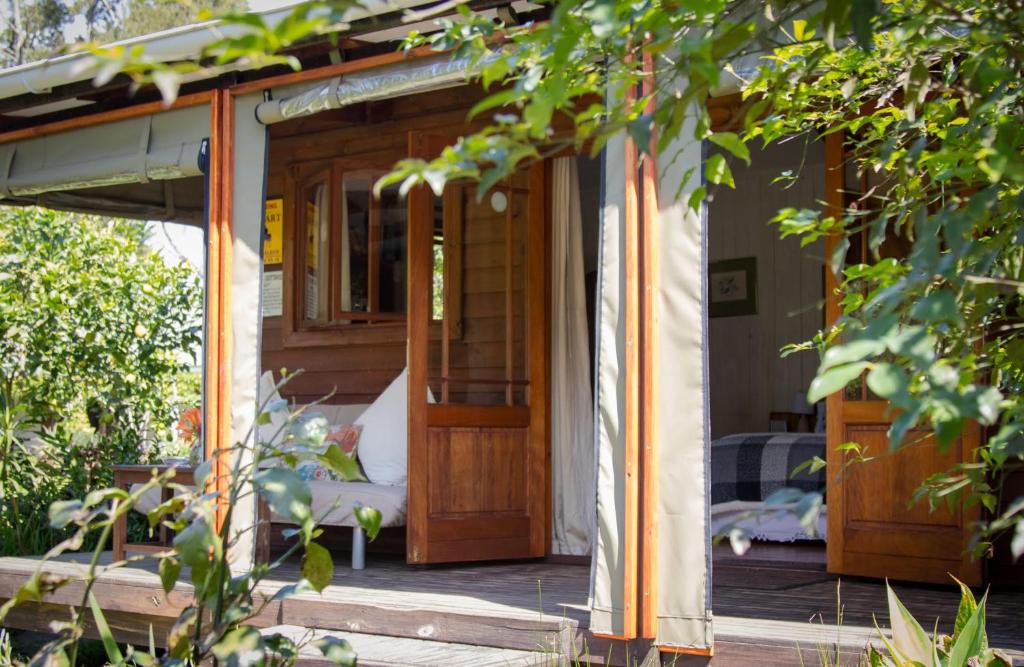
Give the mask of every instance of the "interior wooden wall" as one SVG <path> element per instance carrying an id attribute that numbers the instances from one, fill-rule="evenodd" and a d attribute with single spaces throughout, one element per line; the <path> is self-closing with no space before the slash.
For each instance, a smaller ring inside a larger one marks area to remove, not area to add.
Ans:
<path id="1" fill-rule="evenodd" d="M 757 315 L 713 318 L 709 319 L 712 439 L 732 433 L 768 431 L 770 411 L 791 411 L 795 394 L 806 391 L 818 364 L 816 353 L 804 352 L 782 359 L 779 351 L 784 345 L 809 339 L 822 326 L 822 311 L 816 307 L 822 299 L 822 247 L 820 243 L 801 249 L 797 238 L 780 240 L 777 226 L 766 224 L 782 207 L 817 208 L 824 194 L 824 151 L 820 144 L 806 145 L 801 138 L 762 152 L 753 151 L 751 167 L 731 161 L 737 189 L 717 188 L 708 209 L 709 262 L 753 256 L 757 258 Z M 793 184 L 772 183 L 786 168 L 800 175 Z"/>
<path id="2" fill-rule="evenodd" d="M 285 230 L 290 228 L 288 198 L 295 196 L 286 190 L 286 174 L 289 166 L 300 162 L 345 157 L 371 160 L 385 168 L 408 155 L 409 130 L 456 136 L 467 129 L 466 118 L 468 110 L 480 94 L 460 87 L 446 90 L 360 105 L 272 126 L 271 131 L 267 198 L 285 197 Z M 404 324 L 370 325 L 373 330 L 347 337 L 342 333 L 317 345 L 295 345 L 284 339 L 283 317 L 268 317 L 263 320 L 262 368 L 276 373 L 282 368 L 305 371 L 284 389 L 283 395 L 300 403 L 305 403 L 335 392 L 328 402 L 339 404 L 370 403 L 406 366 L 406 333 Z M 292 299 L 286 279 L 284 299 Z M 266 266 L 270 271 L 282 266 Z"/>

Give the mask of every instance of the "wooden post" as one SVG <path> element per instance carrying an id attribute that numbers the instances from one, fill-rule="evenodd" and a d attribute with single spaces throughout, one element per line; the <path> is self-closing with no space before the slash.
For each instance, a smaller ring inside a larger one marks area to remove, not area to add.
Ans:
<path id="1" fill-rule="evenodd" d="M 211 127 L 209 169 L 207 253 L 206 374 L 205 454 L 214 461 L 208 488 L 226 495 L 230 483 L 231 409 L 230 383 L 231 379 L 231 273 L 232 244 L 233 100 L 229 90 L 217 90 L 211 100 Z M 219 530 L 227 514 L 228 506 L 223 500 L 218 503 L 216 517 Z"/>
<path id="2" fill-rule="evenodd" d="M 640 315 L 639 330 L 639 389 L 640 539 L 640 559 L 639 636 L 654 639 L 657 633 L 657 513 L 658 473 L 656 452 L 657 436 L 656 330 L 657 318 L 655 307 L 657 272 L 657 222 L 658 210 L 656 137 L 652 135 L 647 151 L 642 161 L 640 175 L 641 202 L 638 235 L 639 254 L 638 258 Z M 644 78 L 640 87 L 643 95 L 651 95 L 655 89 L 653 55 L 645 51 L 643 55 Z M 653 116 L 656 104 L 652 97 L 646 106 L 645 113 Z"/>

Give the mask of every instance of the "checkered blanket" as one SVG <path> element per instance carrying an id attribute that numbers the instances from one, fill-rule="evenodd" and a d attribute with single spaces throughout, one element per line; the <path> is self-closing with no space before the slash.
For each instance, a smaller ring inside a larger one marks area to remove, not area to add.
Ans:
<path id="1" fill-rule="evenodd" d="M 711 442 L 711 505 L 732 501 L 761 501 L 782 487 L 794 487 L 806 492 L 825 492 L 826 472 L 824 468 L 814 473 L 803 470 L 794 477 L 789 476 L 797 466 L 815 456 L 825 458 L 826 451 L 825 434 L 815 433 L 751 433 L 730 435 Z"/>

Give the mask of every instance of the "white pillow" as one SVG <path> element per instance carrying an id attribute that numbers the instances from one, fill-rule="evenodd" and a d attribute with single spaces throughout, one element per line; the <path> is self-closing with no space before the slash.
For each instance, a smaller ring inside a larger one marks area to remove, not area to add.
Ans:
<path id="1" fill-rule="evenodd" d="M 390 486 L 405 486 L 407 478 L 407 442 L 408 368 L 400 374 L 354 423 L 363 427 L 357 456 L 367 477 L 372 483 Z M 434 403 L 433 397 L 428 387 L 428 403 Z"/>
<path id="2" fill-rule="evenodd" d="M 288 410 L 278 410 L 269 413 L 270 423 L 259 425 L 257 432 L 260 443 L 279 448 L 284 439 L 288 415 Z M 260 377 L 258 395 L 258 407 L 262 408 L 282 398 L 276 388 L 273 372 L 268 370 Z"/>

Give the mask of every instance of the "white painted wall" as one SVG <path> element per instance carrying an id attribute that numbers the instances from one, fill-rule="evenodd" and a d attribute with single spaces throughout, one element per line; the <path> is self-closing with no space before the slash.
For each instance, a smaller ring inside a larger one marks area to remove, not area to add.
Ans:
<path id="1" fill-rule="evenodd" d="M 709 262 L 753 256 L 757 257 L 757 315 L 709 319 L 710 352 L 711 420 L 712 439 L 731 433 L 768 431 L 770 411 L 791 411 L 796 393 L 805 392 L 817 366 L 816 353 L 800 353 L 781 360 L 779 351 L 785 344 L 809 339 L 822 326 L 822 243 L 800 248 L 798 238 L 780 239 L 777 227 L 766 224 L 779 209 L 789 206 L 797 208 L 819 208 L 824 197 L 824 160 L 822 143 L 808 144 L 800 137 L 787 143 L 753 154 L 751 167 L 731 161 L 737 189 L 719 188 L 709 206 Z M 772 183 L 785 169 L 800 174 L 794 184 Z"/>

